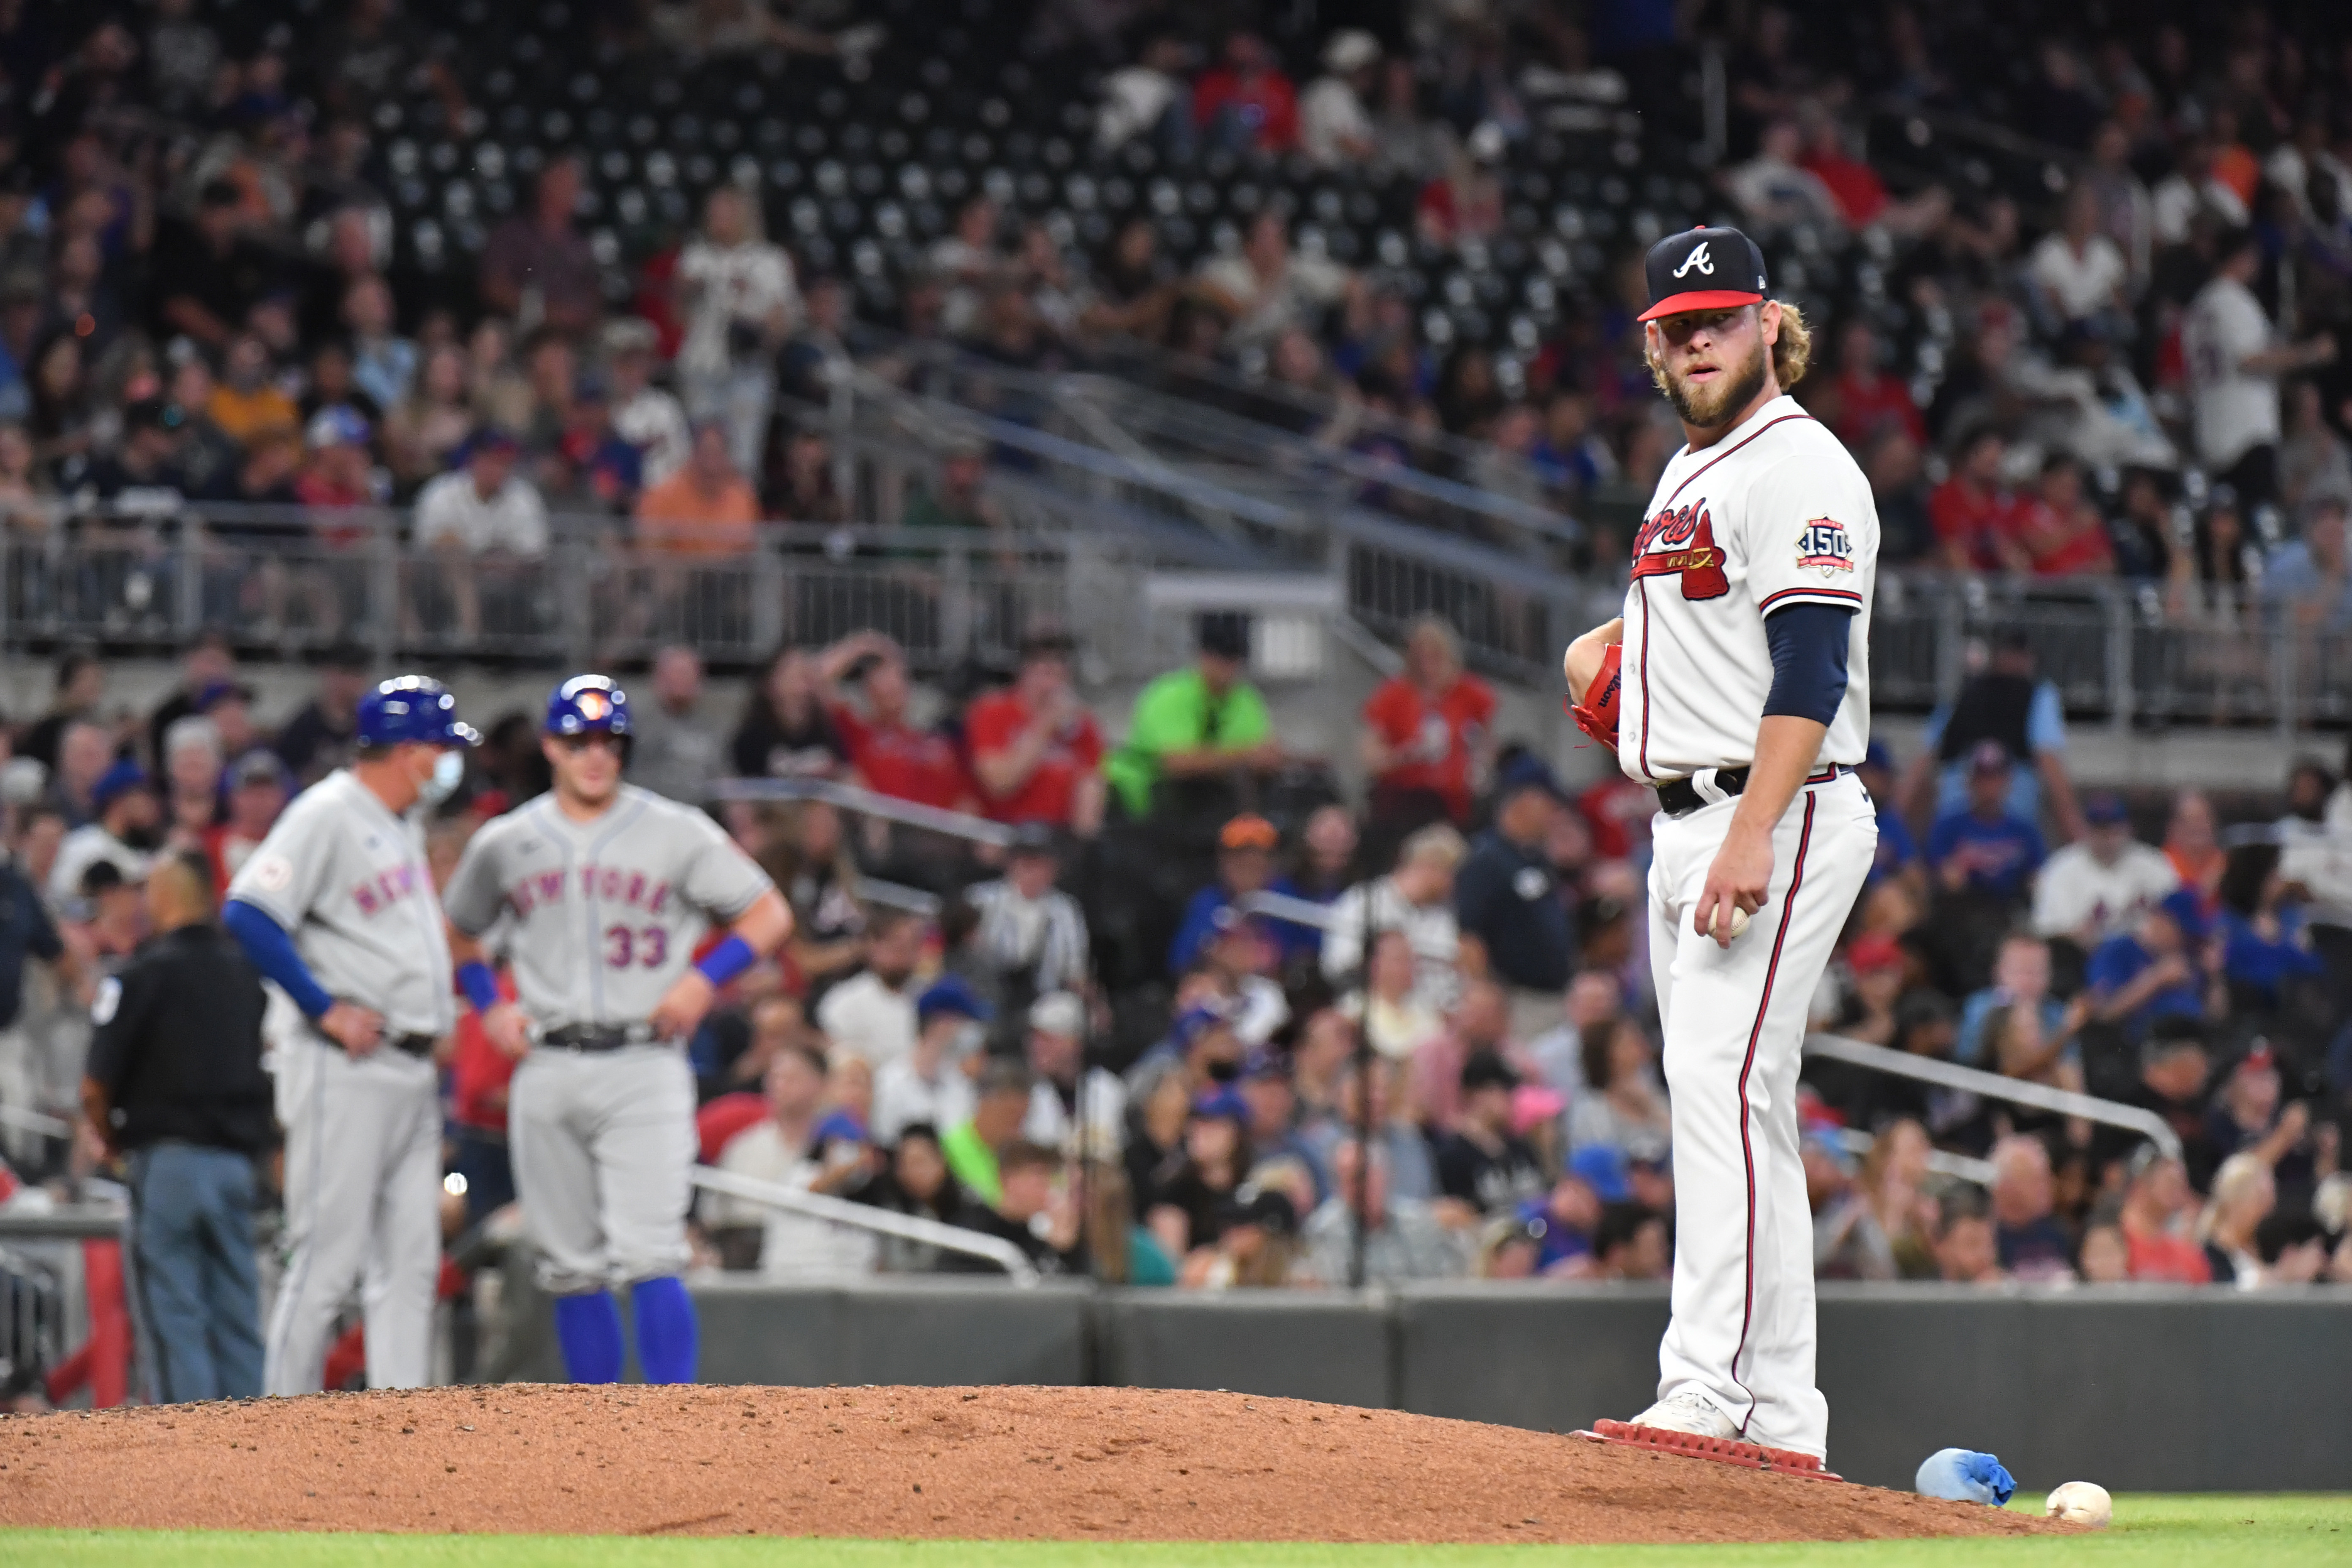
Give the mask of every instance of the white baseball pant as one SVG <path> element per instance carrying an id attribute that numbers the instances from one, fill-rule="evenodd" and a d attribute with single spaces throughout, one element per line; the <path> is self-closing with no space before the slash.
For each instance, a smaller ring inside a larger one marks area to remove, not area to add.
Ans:
<path id="1" fill-rule="evenodd" d="M 289 1254 L 270 1321 L 266 1348 L 265 1388 L 272 1395 L 319 1392 L 337 1317 L 355 1289 L 361 1296 L 364 1325 L 367 1382 L 373 1388 L 423 1387 L 429 1380 L 432 1326 L 440 1258 L 440 1116 L 434 1064 L 385 1046 L 359 1061 L 301 1029 L 278 1037 L 276 1047 L 277 1103 L 286 1130 L 285 1207 Z"/>
<path id="2" fill-rule="evenodd" d="M 1811 999 L 1874 857 L 1877 825 L 1868 793 L 1850 772 L 1801 787 L 1776 829 L 1769 898 L 1727 950 L 1691 929 L 1697 900 L 1738 805 L 1724 797 L 1681 818 L 1655 817 L 1651 879 L 1651 960 L 1664 1034 L 1664 1069 L 1671 1098 L 1676 1228 L 1671 1321 L 1660 1350 L 1660 1397 L 1694 1384 L 1740 1425 L 1743 1440 L 1825 1456 L 1828 1406 L 1816 1387 L 1811 1220 L 1800 1151 L 1794 1095 Z"/>
<path id="3" fill-rule="evenodd" d="M 541 1046 L 523 1058 L 509 1089 L 509 1145 L 527 1236 L 541 1254 L 538 1272 L 543 1288 L 555 1294 L 582 1293 L 683 1272 L 690 1258 L 685 1227 L 691 1194 L 689 1172 L 697 1154 L 694 1079 L 682 1049 L 658 1043 L 593 1054 Z"/>

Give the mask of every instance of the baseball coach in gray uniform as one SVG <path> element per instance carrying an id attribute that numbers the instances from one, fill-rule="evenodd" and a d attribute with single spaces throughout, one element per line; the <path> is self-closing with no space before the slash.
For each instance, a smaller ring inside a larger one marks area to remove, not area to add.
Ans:
<path id="1" fill-rule="evenodd" d="M 496 1047 L 521 1059 L 509 1089 L 509 1144 L 526 1232 L 540 1251 L 541 1281 L 556 1297 L 556 1325 L 568 1375 L 578 1384 L 617 1382 L 625 1356 L 614 1289 L 629 1289 L 641 1369 L 647 1383 L 690 1383 L 696 1376 L 698 1331 L 680 1274 L 689 1257 L 685 1229 L 696 1149 L 694 1079 L 684 1049 L 720 988 L 772 951 L 790 934 L 790 910 L 763 872 L 704 814 L 621 781 L 630 729 L 628 698 L 609 678 L 587 673 L 563 681 L 550 696 L 541 746 L 552 772 L 552 790 L 479 830 L 444 890 L 458 982 Z M 502 1003 L 479 941 L 501 917 L 519 1002 Z M 726 933 L 698 962 L 692 954 L 714 925 Z"/>
<path id="2" fill-rule="evenodd" d="M 222 922 L 293 1006 L 273 1004 L 270 1025 L 278 1116 L 286 1130 L 285 1189 L 289 1261 L 266 1337 L 265 1389 L 274 1395 L 319 1391 L 334 1319 L 355 1289 L 363 1303 L 367 1383 L 375 1388 L 422 1386 L 429 1373 L 430 1329 L 439 1263 L 440 1122 L 434 1051 L 456 1023 L 451 960 L 415 809 L 447 798 L 464 776 L 463 750 L 479 741 L 439 681 L 409 675 L 384 681 L 360 700 L 355 759 L 295 799 L 231 883 Z"/>

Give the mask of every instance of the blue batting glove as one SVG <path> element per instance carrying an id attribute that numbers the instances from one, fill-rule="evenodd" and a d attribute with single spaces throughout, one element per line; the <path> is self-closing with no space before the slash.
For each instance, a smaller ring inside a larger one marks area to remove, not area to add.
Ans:
<path id="1" fill-rule="evenodd" d="M 1994 1506 L 2004 1506 L 2014 1494 L 2016 1482 L 1993 1455 L 1958 1448 L 1946 1448 L 1931 1456 L 1920 1465 L 1914 1484 L 1918 1494 L 1951 1500 L 1969 1501 Z"/>

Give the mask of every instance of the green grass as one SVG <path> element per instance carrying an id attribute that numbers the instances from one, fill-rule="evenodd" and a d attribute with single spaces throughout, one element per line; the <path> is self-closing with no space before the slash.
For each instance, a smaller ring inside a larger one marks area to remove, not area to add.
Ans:
<path id="1" fill-rule="evenodd" d="M 110 1568 L 131 1563 L 206 1568 L 1599 1568 L 1628 1562 L 1650 1568 L 1728 1568 L 1825 1563 L 1835 1568 L 2311 1568 L 2352 1563 L 2352 1497 L 2335 1495 L 2220 1496 L 2146 1495 L 2117 1499 L 2117 1526 L 2103 1535 L 2061 1540 L 1972 1540 L 1726 1547 L 1436 1547 L 1189 1543 L 1045 1543 L 742 1539 L 644 1540 L 604 1537 L 330 1535 L 118 1531 L 0 1531 L 0 1563 L 35 1568 Z"/>

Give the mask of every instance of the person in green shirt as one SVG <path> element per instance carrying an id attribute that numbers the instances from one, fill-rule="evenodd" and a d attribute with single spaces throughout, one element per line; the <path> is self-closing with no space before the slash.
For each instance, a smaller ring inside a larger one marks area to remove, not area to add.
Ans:
<path id="1" fill-rule="evenodd" d="M 1155 791 L 1162 781 L 1203 780 L 1244 770 L 1261 772 L 1278 766 L 1283 756 L 1262 694 L 1244 679 L 1248 654 L 1248 624 L 1245 616 L 1213 612 L 1201 617 L 1196 663 L 1157 678 L 1138 696 L 1126 739 L 1104 762 L 1104 773 L 1130 817 L 1139 820 L 1154 814 Z"/>
<path id="2" fill-rule="evenodd" d="M 981 1202 L 993 1209 L 1002 1201 L 1003 1190 L 999 1162 L 1001 1152 L 1017 1138 L 1031 1102 L 1034 1079 L 1024 1063 L 1014 1060 L 992 1061 L 980 1075 L 976 1105 L 971 1120 L 944 1130 L 940 1138 L 941 1151 L 952 1175 Z"/>

